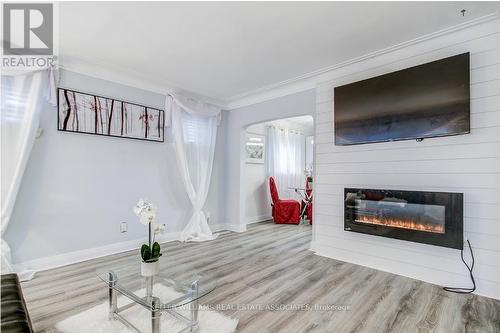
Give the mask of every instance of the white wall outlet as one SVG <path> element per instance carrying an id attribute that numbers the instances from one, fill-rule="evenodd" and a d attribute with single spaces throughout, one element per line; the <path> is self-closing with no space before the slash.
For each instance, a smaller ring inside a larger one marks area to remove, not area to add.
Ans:
<path id="1" fill-rule="evenodd" d="M 122 222 L 120 225 L 120 232 L 123 233 L 127 232 L 128 228 L 128 226 L 127 222 Z"/>

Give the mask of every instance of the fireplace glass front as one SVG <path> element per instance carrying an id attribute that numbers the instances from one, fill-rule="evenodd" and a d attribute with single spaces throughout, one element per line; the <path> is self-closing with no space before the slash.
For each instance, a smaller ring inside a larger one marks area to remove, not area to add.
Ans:
<path id="1" fill-rule="evenodd" d="M 345 215 L 344 224 L 345 230 L 430 244 L 456 248 L 462 248 L 463 201 L 461 193 L 430 192 L 390 190 L 352 189 L 345 189 Z"/>

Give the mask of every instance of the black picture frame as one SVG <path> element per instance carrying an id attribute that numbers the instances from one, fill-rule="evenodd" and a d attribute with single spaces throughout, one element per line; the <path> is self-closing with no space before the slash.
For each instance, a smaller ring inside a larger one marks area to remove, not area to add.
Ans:
<path id="1" fill-rule="evenodd" d="M 58 87 L 57 92 L 57 131 L 75 133 L 122 138 L 145 141 L 156 142 L 165 142 L 165 111 L 157 108 L 118 99 L 79 91 L 62 87 Z M 118 107 L 120 112 L 119 117 L 113 118 L 113 113 Z M 116 118 L 120 120 L 119 124 L 120 128 L 117 134 L 116 122 Z M 80 127 L 79 116 L 83 116 L 84 122 Z M 134 129 L 133 125 L 142 126 L 141 131 Z M 88 117 L 92 120 L 93 125 L 89 125 Z M 104 118 L 102 117 L 103 113 L 103 105 L 106 113 Z M 154 122 L 154 127 L 148 122 L 152 119 Z M 111 113 L 108 105 L 112 106 Z M 115 103 L 120 106 L 115 108 Z M 155 130 L 154 135 L 150 130 Z M 92 100 L 96 102 L 94 106 Z M 71 120 L 71 124 L 67 124 Z"/>

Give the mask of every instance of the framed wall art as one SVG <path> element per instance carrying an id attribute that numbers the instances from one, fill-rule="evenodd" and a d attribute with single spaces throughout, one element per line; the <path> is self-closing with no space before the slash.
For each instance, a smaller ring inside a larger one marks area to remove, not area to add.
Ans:
<path id="1" fill-rule="evenodd" d="M 263 164 L 265 156 L 265 136 L 257 134 L 249 133 L 247 131 L 246 136 L 245 148 L 246 156 L 246 163 L 254 163 Z"/>
<path id="2" fill-rule="evenodd" d="M 164 110 L 118 100 L 116 99 L 89 94 L 63 88 L 58 88 L 58 109 L 57 126 L 59 131 L 73 132 L 106 136 L 164 142 Z"/>

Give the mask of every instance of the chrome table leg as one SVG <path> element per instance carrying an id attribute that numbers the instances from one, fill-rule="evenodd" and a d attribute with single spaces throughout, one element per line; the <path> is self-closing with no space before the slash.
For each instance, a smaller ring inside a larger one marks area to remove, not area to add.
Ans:
<path id="1" fill-rule="evenodd" d="M 198 330 L 198 316 L 199 306 L 198 297 L 199 289 L 198 282 L 197 280 L 193 282 L 192 281 L 190 293 L 191 293 L 191 298 L 195 300 L 191 303 L 191 324 L 190 322 L 191 328 L 190 332 L 197 332 Z"/>
<path id="2" fill-rule="evenodd" d="M 152 333 L 160 333 L 160 322 L 161 318 L 160 305 L 160 299 L 156 297 L 152 297 L 151 305 L 151 309 L 152 329 Z"/>
<path id="3" fill-rule="evenodd" d="M 109 304 L 109 312 L 108 317 L 111 321 L 111 319 L 115 319 L 115 315 L 117 312 L 117 292 L 114 288 L 117 282 L 117 275 L 112 271 L 110 271 L 109 274 L 108 286 Z"/>

